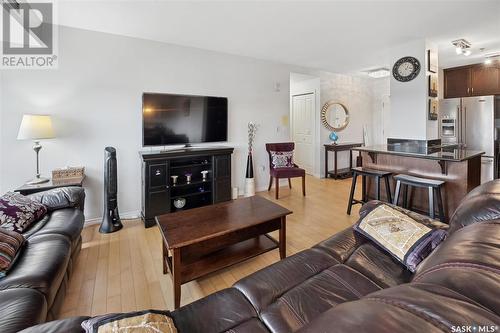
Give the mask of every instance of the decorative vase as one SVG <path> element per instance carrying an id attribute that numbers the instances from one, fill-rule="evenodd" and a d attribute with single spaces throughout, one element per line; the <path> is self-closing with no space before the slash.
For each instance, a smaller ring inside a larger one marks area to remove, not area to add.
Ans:
<path id="1" fill-rule="evenodd" d="M 329 136 L 330 140 L 334 142 L 332 143 L 336 145 L 339 138 L 337 133 L 334 131 L 332 131 Z"/>
<path id="2" fill-rule="evenodd" d="M 176 208 L 179 209 L 180 209 L 184 207 L 186 203 L 186 199 L 184 198 L 179 198 L 175 199 L 173 203 Z"/>
<path id="3" fill-rule="evenodd" d="M 248 122 L 248 153 L 246 169 L 246 175 L 244 195 L 245 197 L 249 197 L 255 195 L 255 183 L 253 165 L 253 160 L 252 155 L 254 139 L 255 139 L 255 134 L 257 130 L 258 125 L 252 122 Z"/>
<path id="4" fill-rule="evenodd" d="M 255 195 L 255 183 L 253 167 L 253 160 L 252 155 L 253 154 L 249 153 L 247 158 L 246 175 L 244 197 L 249 197 Z"/>

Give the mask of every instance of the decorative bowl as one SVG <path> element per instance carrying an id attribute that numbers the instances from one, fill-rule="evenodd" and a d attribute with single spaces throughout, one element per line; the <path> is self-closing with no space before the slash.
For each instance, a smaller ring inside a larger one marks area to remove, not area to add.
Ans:
<path id="1" fill-rule="evenodd" d="M 186 199 L 184 198 L 178 198 L 173 200 L 175 201 L 173 202 L 174 206 L 178 209 L 180 209 L 184 207 L 186 203 Z"/>

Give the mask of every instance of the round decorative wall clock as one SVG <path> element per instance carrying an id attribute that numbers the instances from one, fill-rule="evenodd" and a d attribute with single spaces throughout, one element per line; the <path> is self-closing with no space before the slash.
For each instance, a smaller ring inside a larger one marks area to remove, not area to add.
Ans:
<path id="1" fill-rule="evenodd" d="M 394 65 L 392 71 L 393 77 L 397 80 L 401 82 L 407 82 L 412 80 L 417 77 L 420 71 L 420 62 L 416 58 L 409 56 L 399 59 Z"/>

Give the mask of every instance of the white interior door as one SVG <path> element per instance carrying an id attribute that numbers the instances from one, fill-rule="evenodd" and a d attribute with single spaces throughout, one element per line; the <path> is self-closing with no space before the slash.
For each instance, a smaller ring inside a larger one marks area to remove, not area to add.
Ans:
<path id="1" fill-rule="evenodd" d="M 295 143 L 295 147 L 294 158 L 295 162 L 309 174 L 313 174 L 314 158 L 314 134 L 315 94 L 311 92 L 310 94 L 296 95 L 292 97 L 292 139 Z"/>
<path id="2" fill-rule="evenodd" d="M 387 142 L 388 133 L 390 117 L 390 106 L 391 108 L 390 100 L 390 96 L 385 94 L 382 98 L 382 112 L 381 131 L 381 136 L 382 140 L 381 144 L 386 144 Z"/>

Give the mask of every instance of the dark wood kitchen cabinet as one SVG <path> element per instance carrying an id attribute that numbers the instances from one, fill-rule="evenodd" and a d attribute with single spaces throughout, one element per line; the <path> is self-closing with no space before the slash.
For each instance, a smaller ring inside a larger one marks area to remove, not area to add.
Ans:
<path id="1" fill-rule="evenodd" d="M 479 96 L 500 94 L 500 66 L 496 65 L 484 66 L 486 65 L 477 65 L 471 67 L 471 96 Z"/>
<path id="2" fill-rule="evenodd" d="M 469 96 L 470 92 L 471 70 L 469 66 L 465 67 L 462 67 L 446 69 L 444 71 L 444 98 L 453 98 Z"/>
<path id="3" fill-rule="evenodd" d="M 192 148 L 167 151 L 147 152 L 140 152 L 142 167 L 142 218 L 147 228 L 155 225 L 155 216 L 217 203 L 230 200 L 232 196 L 231 179 L 231 156 L 234 149 L 229 147 L 208 147 L 206 148 Z M 182 208 L 178 203 L 183 201 Z"/>
<path id="4" fill-rule="evenodd" d="M 444 98 L 450 98 L 491 95 L 500 95 L 500 64 L 498 61 L 493 64 L 487 65 L 479 64 L 464 66 L 454 68 L 444 69 Z"/>

